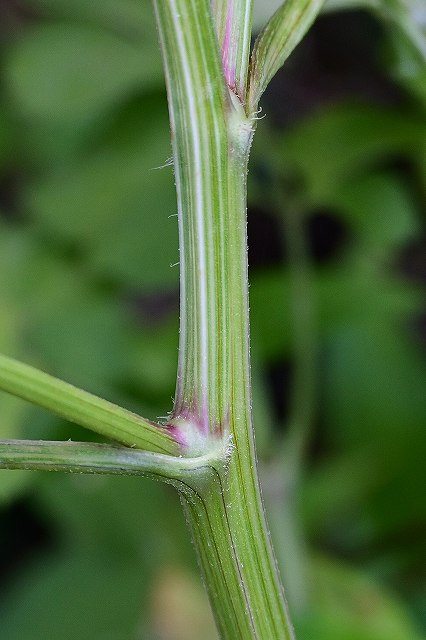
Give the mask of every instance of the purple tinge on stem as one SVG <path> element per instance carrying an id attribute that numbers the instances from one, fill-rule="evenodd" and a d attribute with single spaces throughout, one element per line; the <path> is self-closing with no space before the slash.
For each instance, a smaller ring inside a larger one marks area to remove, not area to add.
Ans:
<path id="1" fill-rule="evenodd" d="M 188 444 L 188 440 L 182 430 L 179 426 L 172 424 L 171 424 L 164 425 L 175 441 L 182 447 L 186 447 Z"/>
<path id="2" fill-rule="evenodd" d="M 195 430 L 202 434 L 207 435 L 210 430 L 209 418 L 208 413 L 207 403 L 199 403 L 196 401 L 192 400 L 190 405 L 185 406 L 175 407 L 172 420 L 169 424 L 175 426 L 184 423 L 192 425 Z"/>
<path id="3" fill-rule="evenodd" d="M 214 431 L 211 435 L 207 429 L 203 419 L 192 410 L 188 408 L 173 417 L 166 426 L 169 432 L 177 443 L 180 445 L 181 451 L 188 455 L 195 456 L 204 454 L 208 448 L 208 444 L 215 432 Z"/>
<path id="4" fill-rule="evenodd" d="M 232 36 L 233 14 L 233 4 L 231 0 L 228 5 L 228 11 L 226 19 L 225 30 L 223 37 L 222 48 L 222 61 L 225 79 L 228 85 L 232 90 L 236 90 L 236 71 L 235 60 L 232 54 Z"/>
<path id="5" fill-rule="evenodd" d="M 212 425 L 210 424 L 208 404 L 209 400 L 207 391 L 200 391 L 199 395 L 195 392 L 185 392 L 184 376 L 182 363 L 179 361 L 177 380 L 174 408 L 172 416 L 174 421 L 178 420 L 182 420 L 186 422 L 191 423 L 198 429 L 200 433 L 209 434 L 212 430 Z"/>
<path id="6" fill-rule="evenodd" d="M 193 401 L 190 406 L 182 407 L 177 411 L 176 407 L 169 422 L 165 426 L 176 442 L 184 449 L 190 449 L 199 453 L 205 448 L 205 443 L 212 437 L 222 439 L 224 432 L 228 430 L 229 416 L 228 411 L 223 425 L 218 422 L 210 424 L 207 407 L 203 408 Z"/>

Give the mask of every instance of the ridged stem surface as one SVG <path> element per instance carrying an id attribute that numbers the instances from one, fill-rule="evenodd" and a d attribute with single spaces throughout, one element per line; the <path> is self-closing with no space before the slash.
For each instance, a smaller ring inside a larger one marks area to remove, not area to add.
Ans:
<path id="1" fill-rule="evenodd" d="M 207 588 L 221 637 L 227 640 L 284 640 L 293 636 L 267 530 L 258 481 L 251 412 L 246 219 L 246 182 L 248 157 L 254 127 L 238 96 L 229 90 L 222 66 L 220 50 L 209 0 L 158 0 L 155 5 L 167 79 L 179 216 L 181 279 L 181 326 L 179 368 L 173 423 L 187 429 L 187 438 L 204 439 L 207 449 L 213 439 L 221 439 L 228 447 L 227 459 L 220 468 L 215 467 L 213 481 L 201 490 L 184 496 L 183 500 Z"/>

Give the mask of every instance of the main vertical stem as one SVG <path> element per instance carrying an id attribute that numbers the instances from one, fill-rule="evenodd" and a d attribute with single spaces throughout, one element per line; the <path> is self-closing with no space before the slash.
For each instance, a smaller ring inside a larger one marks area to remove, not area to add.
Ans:
<path id="1" fill-rule="evenodd" d="M 212 441 L 223 442 L 228 454 L 222 465 L 212 469 L 212 481 L 186 494 L 183 500 L 210 599 L 221 637 L 227 640 L 290 640 L 293 635 L 266 526 L 257 474 L 251 411 L 246 223 L 246 182 L 248 157 L 253 131 L 253 120 L 247 117 L 240 99 L 226 86 L 209 0 L 154 0 L 167 80 L 179 215 L 181 279 L 181 329 L 178 378 L 172 422 L 190 446 L 210 448 Z"/>

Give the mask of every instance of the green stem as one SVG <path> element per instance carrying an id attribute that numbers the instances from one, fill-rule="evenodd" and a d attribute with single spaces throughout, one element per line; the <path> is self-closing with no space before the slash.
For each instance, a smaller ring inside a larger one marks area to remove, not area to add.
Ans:
<path id="1" fill-rule="evenodd" d="M 0 440 L 0 469 L 16 469 L 50 471 L 60 471 L 74 473 L 152 476 L 174 485 L 182 492 L 197 490 L 212 473 L 212 469 L 222 452 L 217 452 L 205 457 L 187 458 L 171 456 L 111 445 L 75 442 Z"/>
<path id="2" fill-rule="evenodd" d="M 77 388 L 32 367 L 0 354 L 0 389 L 31 402 L 52 412 L 57 415 L 125 445 L 170 455 L 178 455 L 180 447 L 168 430 L 160 425 L 147 420 L 116 405 Z"/>
<path id="3" fill-rule="evenodd" d="M 226 309 L 217 287 L 216 271 L 226 269 L 224 252 L 219 240 L 219 228 L 227 214 L 222 190 L 226 191 L 227 159 L 222 152 L 226 144 L 225 106 L 229 100 L 221 68 L 217 41 L 212 26 L 212 19 L 208 0 L 162 0 L 155 3 L 161 43 L 165 58 L 165 68 L 170 106 L 170 114 L 179 215 L 181 295 L 181 319 L 178 375 L 174 411 L 175 420 L 192 421 L 202 433 L 215 433 L 224 422 L 227 410 L 224 389 L 228 390 L 229 383 L 219 375 L 228 352 L 228 342 L 221 343 L 217 329 L 227 323 Z M 214 343 L 206 339 L 210 334 L 218 337 Z"/>
<path id="4" fill-rule="evenodd" d="M 217 472 L 215 482 L 196 498 L 190 496 L 186 503 L 186 510 L 212 606 L 222 638 L 231 640 L 281 640 L 293 637 L 266 525 L 258 480 L 252 425 L 249 340 L 246 222 L 246 181 L 248 156 L 253 130 L 253 121 L 247 117 L 241 101 L 226 86 L 209 0 L 156 0 L 155 5 L 167 79 L 179 212 L 181 272 L 181 333 L 179 369 L 173 423 L 204 437 L 208 448 L 212 439 L 219 439 L 229 446 L 228 465 Z"/>
<path id="5" fill-rule="evenodd" d="M 230 89 L 240 98 L 241 102 L 245 104 L 248 67 L 249 61 L 253 0 L 212 0 L 212 9 L 221 52 L 223 69 L 226 82 Z"/>
<path id="6" fill-rule="evenodd" d="M 230 399 L 228 424 L 233 446 L 227 473 L 219 484 L 219 491 L 212 491 L 204 498 L 202 511 L 189 506 L 188 515 L 219 629 L 223 638 L 262 638 L 266 639 L 291 638 L 292 633 L 283 600 L 283 595 L 270 545 L 259 489 L 253 438 L 249 358 L 249 346 L 246 226 L 245 183 L 241 178 L 246 169 L 244 156 L 230 162 L 228 179 L 229 213 L 222 240 L 228 251 L 226 278 L 221 283 L 221 290 L 226 293 L 230 315 L 228 328 L 230 345 L 229 373 L 232 395 Z"/>
<path id="7" fill-rule="evenodd" d="M 249 110 L 257 111 L 259 100 L 272 78 L 283 65 L 285 61 L 309 29 L 323 7 L 324 0 L 285 0 L 270 19 L 256 40 L 251 58 L 250 78 L 247 101 Z"/>

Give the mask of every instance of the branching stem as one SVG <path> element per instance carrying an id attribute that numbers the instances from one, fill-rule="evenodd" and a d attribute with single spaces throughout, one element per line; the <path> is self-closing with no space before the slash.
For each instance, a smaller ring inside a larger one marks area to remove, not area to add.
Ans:
<path id="1" fill-rule="evenodd" d="M 247 114 L 239 96 L 229 89 L 215 32 L 209 0 L 156 0 L 155 5 L 167 81 L 179 212 L 181 273 L 181 334 L 179 368 L 173 423 L 192 425 L 193 432 L 229 442 L 230 450 L 226 467 L 198 501 L 191 496 L 184 504 L 221 638 L 228 640 L 285 640 L 293 637 L 266 525 L 259 487 L 252 426 L 249 345 L 247 251 L 246 228 L 246 182 L 248 157 L 255 121 Z"/>
<path id="2" fill-rule="evenodd" d="M 171 455 L 178 455 L 179 445 L 167 429 L 135 414 L 32 367 L 0 354 L 0 389 L 47 409 L 57 415 L 98 433 L 124 445 Z"/>

